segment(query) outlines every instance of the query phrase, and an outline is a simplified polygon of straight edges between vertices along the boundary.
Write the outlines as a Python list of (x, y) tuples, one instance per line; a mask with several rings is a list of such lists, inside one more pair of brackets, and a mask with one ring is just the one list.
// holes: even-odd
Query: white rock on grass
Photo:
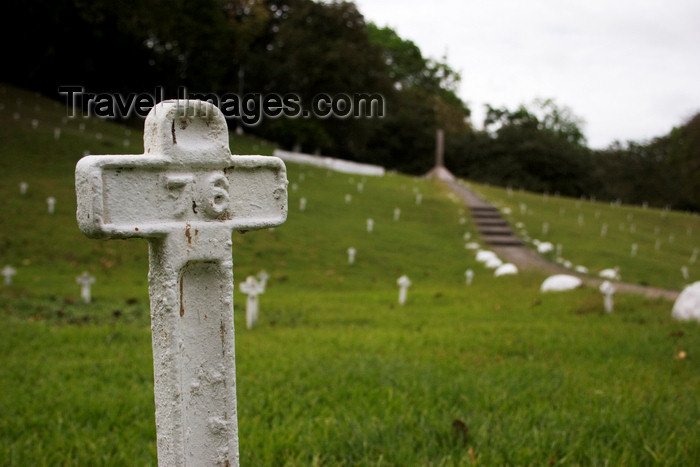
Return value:
[(477, 250), (480, 248), (480, 244), (476, 242), (470, 242), (466, 244), (465, 245), (465, 249), (472, 250)]
[(492, 257), (494, 258), (489, 258), (484, 264), (486, 268), (492, 269), (496, 269), (501, 266), (503, 265), (503, 261), (500, 258), (496, 257)]
[(606, 279), (619, 281), (620, 279), (619, 269), (620, 268), (616, 267), (611, 269), (612, 268), (605, 269), (599, 272), (599, 277)]
[(541, 254), (545, 254), (553, 251), (554, 249), (553, 244), (550, 242), (541, 242), (537, 247), (537, 252)]
[(485, 263), (489, 260), (493, 258), (497, 258), (497, 256), (493, 251), (485, 250), (478, 250), (476, 254), (476, 259), (478, 262)]
[(672, 311), (672, 318), (681, 321), (687, 321), (694, 320), (700, 322), (700, 280), (686, 287), (681, 293), (674, 304)]
[(518, 274), (518, 269), (514, 264), (510, 263), (505, 263), (500, 266), (496, 269), (494, 273), (494, 277), (499, 277), (507, 275), (514, 275)]
[(563, 274), (559, 274), (548, 277), (542, 284), (540, 288), (541, 292), (560, 291), (565, 291), (572, 290), (581, 286), (582, 282), (580, 278), (574, 276)]

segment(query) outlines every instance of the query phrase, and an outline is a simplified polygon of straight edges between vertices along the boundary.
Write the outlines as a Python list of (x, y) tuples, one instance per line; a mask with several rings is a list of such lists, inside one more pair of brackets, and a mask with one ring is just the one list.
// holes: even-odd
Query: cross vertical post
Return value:
[(210, 103), (190, 100), (164, 101), (153, 108), (146, 119), (144, 131), (144, 155), (85, 156), (76, 165), (77, 220), (82, 232), (92, 238), (147, 238), (149, 243), (149, 288), (153, 350), (158, 462), (160, 466), (239, 466), (233, 308), (232, 231), (245, 231), (276, 226), (284, 222), (287, 215), (287, 189), (286, 168), (280, 158), (263, 156), (232, 156), (229, 149), (227, 124), (221, 112)]

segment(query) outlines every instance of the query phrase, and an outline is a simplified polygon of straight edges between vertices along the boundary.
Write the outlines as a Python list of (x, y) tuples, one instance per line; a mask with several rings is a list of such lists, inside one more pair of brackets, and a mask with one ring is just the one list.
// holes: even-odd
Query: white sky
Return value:
[(700, 110), (700, 0), (354, 0), (367, 21), (393, 28), (403, 38), (413, 41), (426, 56), (440, 59), (447, 53), (447, 63), (462, 74), (459, 96), (471, 107), (474, 126), (481, 128), (485, 104), (513, 109), (522, 104), (530, 105), (535, 98), (553, 98), (557, 105), (569, 107), (575, 115), (584, 120), (583, 130), (591, 148), (604, 148), (615, 140), (641, 142), (667, 133)]

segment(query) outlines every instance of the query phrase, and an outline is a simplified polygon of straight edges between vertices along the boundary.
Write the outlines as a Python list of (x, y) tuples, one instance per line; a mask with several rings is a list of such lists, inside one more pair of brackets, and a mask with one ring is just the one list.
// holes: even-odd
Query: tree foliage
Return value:
[(307, 106), (318, 93), (332, 94), (377, 93), (384, 97), (384, 117), (380, 118), (269, 118), (245, 129), (288, 147), (371, 163), (414, 174), (421, 174), (433, 167), (436, 129), (445, 130), (445, 160), (448, 168), (459, 175), (491, 183), (575, 196), (586, 195), (689, 209), (700, 209), (700, 117), (696, 116), (667, 135), (642, 143), (617, 144), (601, 152), (587, 149), (582, 122), (571, 110), (546, 98), (512, 109), (488, 106), (483, 131), (475, 131), (469, 123), (470, 109), (457, 95), (461, 75), (448, 64), (447, 58), (425, 58), (418, 46), (389, 28), (367, 23), (355, 4), (349, 1), (269, 0), (11, 0), (5, 9), (13, 15), (1, 31), (6, 61), (0, 79), (56, 98), (58, 85), (80, 85), (92, 92), (122, 93), (153, 93), (157, 85), (165, 89), (165, 98), (177, 98), (179, 89), (221, 95), (229, 93), (297, 94)]

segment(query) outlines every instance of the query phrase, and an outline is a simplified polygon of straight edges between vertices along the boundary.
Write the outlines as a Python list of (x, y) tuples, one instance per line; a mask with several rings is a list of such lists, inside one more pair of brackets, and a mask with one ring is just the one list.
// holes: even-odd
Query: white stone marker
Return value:
[(91, 285), (95, 282), (95, 278), (86, 271), (76, 278), (76, 282), (81, 286), (81, 297), (84, 303), (88, 304), (91, 303)]
[(694, 248), (690, 258), (689, 261), (692, 265), (693, 264), (696, 262), (698, 254), (698, 247)]
[(12, 284), (12, 276), (16, 275), (16, 270), (7, 264), (2, 270), (2, 274), (5, 278), (4, 283), (7, 287), (8, 286)]
[(631, 245), (631, 251), (630, 253), (631, 257), (635, 257), (637, 253), (638, 249), (638, 245), (635, 243)]
[(346, 204), (350, 204), (352, 199), (352, 195), (350, 194), (346, 194), (345, 197), (345, 202)]
[(347, 251), (348, 257), (348, 264), (352, 265), (353, 264), (354, 264), (356, 252), (356, 250), (354, 247), (350, 247)]
[(689, 278), (689, 270), (687, 266), (683, 266), (681, 267), (681, 271), (683, 278), (683, 279), (687, 281)]
[(612, 296), (616, 290), (612, 283), (608, 281), (604, 281), (599, 288), (600, 292), (604, 295), (604, 305), (606, 313), (612, 313), (613, 309), (613, 301)]
[(421, 193), (417, 193), (416, 196), (416, 205), (421, 205), (422, 201), (422, 195)]
[(22, 196), (26, 195), (28, 187), (28, 183), (26, 182), (21, 182), (19, 185), (20, 193)]
[(406, 275), (403, 275), (397, 280), (397, 284), (400, 288), (398, 301), (399, 305), (404, 305), (406, 301), (407, 295), (407, 288), (411, 285), (411, 281)]
[(241, 292), (247, 295), (246, 306), (246, 323), (247, 329), (252, 329), (258, 320), (258, 295), (264, 292), (264, 288), (261, 283), (256, 280), (253, 276), (248, 276), (244, 283), (240, 284), (239, 288)]
[(302, 197), (300, 200), (300, 202), (299, 207), (300, 211), (305, 211), (307, 202), (306, 198)]
[(401, 209), (397, 207), (397, 208), (394, 209), (393, 218), (394, 221), (399, 221), (401, 213)]
[(474, 277), (474, 273), (472, 269), (467, 269), (465, 272), (465, 284), (469, 287), (472, 283)]
[(232, 230), (245, 231), (275, 226), (285, 222), (287, 214), (286, 168), (280, 158), (261, 156), (232, 156), (229, 149), (227, 124), (221, 112), (212, 104), (196, 101), (165, 101), (154, 107), (146, 118), (144, 136), (144, 155), (85, 156), (76, 166), (77, 218), (82, 232), (93, 238), (121, 238), (144, 237), (149, 241), (149, 286), (153, 350), (158, 459), (159, 466), (222, 465), (239, 466), (236, 399), (233, 307)]
[(368, 233), (371, 233), (373, 231), (374, 221), (372, 218), (368, 218), (366, 222), (366, 229)]
[(49, 214), (54, 214), (55, 210), (55, 205), (56, 201), (54, 197), (48, 197), (46, 200)]

